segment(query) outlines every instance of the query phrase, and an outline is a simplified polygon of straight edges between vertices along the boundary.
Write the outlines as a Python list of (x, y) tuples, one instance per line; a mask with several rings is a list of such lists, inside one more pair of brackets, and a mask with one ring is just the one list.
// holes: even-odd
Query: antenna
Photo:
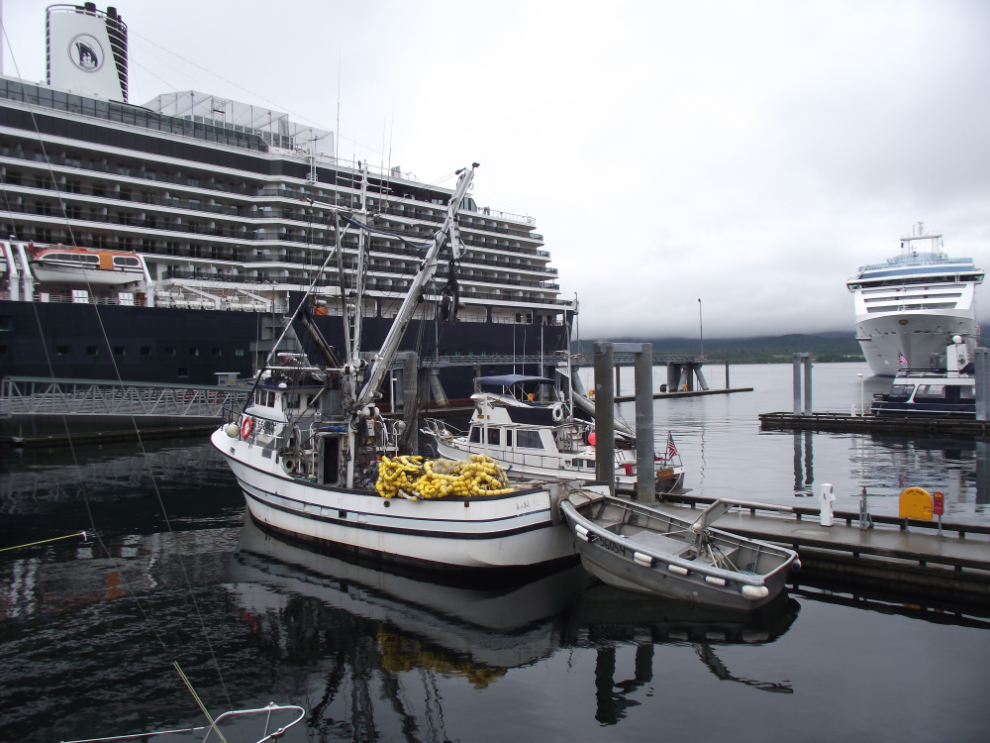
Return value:
[(334, 154), (335, 160), (339, 165), (339, 151), (340, 129), (340, 118), (341, 82), (341, 59), (340, 50), (338, 50), (338, 75), (337, 98), (337, 114), (335, 140), (335, 152)]

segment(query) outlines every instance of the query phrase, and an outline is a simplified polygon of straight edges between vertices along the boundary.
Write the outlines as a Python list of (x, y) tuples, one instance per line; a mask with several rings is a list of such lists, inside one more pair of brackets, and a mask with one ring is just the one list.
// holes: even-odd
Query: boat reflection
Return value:
[[(757, 612), (740, 612), (714, 609), (693, 604), (644, 596), (597, 584), (584, 592), (569, 618), (565, 639), (569, 644), (597, 646), (596, 671), (596, 719), (603, 724), (615, 724), (625, 716), (625, 709), (639, 704), (629, 695), (653, 681), (653, 659), (656, 645), (666, 644), (691, 646), (704, 665), (720, 680), (735, 682), (767, 692), (790, 694), (794, 691), (788, 681), (762, 681), (733, 674), (717, 656), (712, 646), (741, 644), (754, 645), (773, 642), (785, 634), (796, 619), (800, 609), (798, 602), (783, 595)], [(616, 682), (616, 647), (630, 643), (635, 645), (633, 678)]]
[[(437, 676), (462, 678), (481, 690), (505, 677), (510, 670), (529, 666), (566, 648), (596, 646), (596, 698), (599, 722), (612, 725), (624, 717), (624, 708), (636, 704), (629, 695), (652, 681), (655, 646), (666, 644), (693, 646), (699, 658), (719, 679), (741, 683), (766, 692), (793, 693), (788, 682), (755, 680), (729, 671), (712, 649), (720, 645), (769, 643), (784, 634), (798, 616), (799, 604), (784, 596), (756, 613), (714, 611), (681, 602), (660, 600), (607, 587), (590, 578), (579, 565), (517, 584), (467, 585), (425, 579), (422, 573), (402, 573), (348, 557), (318, 553), (268, 534), (249, 521), (241, 533), (239, 549), (228, 566), (226, 578), (237, 603), (261, 637), (279, 638), (277, 652), (298, 657), (305, 655), (310, 639), (328, 636), (327, 611), (346, 618), (349, 632), (325, 673), (326, 685), (310, 719), (310, 727), (325, 728), (333, 717), (331, 710), (348, 687), (348, 700), (367, 700), (351, 708), (351, 726), (375, 717), (372, 690), (388, 699), (389, 707), (409, 722), (421, 718), (409, 706), (411, 696), (432, 700), (421, 713), (430, 719), (442, 719), (439, 697), (431, 692)], [(636, 644), (633, 678), (616, 682), (616, 648), (630, 643)], [(410, 695), (403, 685), (422, 683), (425, 695)]]

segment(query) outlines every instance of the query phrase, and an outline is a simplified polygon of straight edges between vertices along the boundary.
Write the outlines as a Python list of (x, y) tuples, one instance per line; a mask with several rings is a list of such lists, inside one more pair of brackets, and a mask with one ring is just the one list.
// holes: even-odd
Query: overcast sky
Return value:
[[(405, 168), (430, 183), (473, 161), (481, 162), (474, 193), (480, 204), (535, 217), (567, 296), (580, 295), (582, 337), (697, 335), (699, 297), (703, 303), (705, 336), (718, 337), (853, 329), (853, 304), (844, 284), (860, 264), (880, 261), (899, 252), (899, 237), (919, 221), (944, 234), (948, 254), (974, 257), (982, 268), (990, 268), (990, 2), (607, 2), (295, 2), (118, 0), (117, 8), (129, 27), (131, 103), (144, 103), (163, 92), (192, 89), (288, 111), (297, 120), (336, 130), (339, 73), (341, 155)], [(4, 71), (14, 75), (11, 50), (25, 79), (44, 80), (44, 1), (5, 0), (4, 20), (13, 49), (5, 49)], [(990, 318), (987, 290), (979, 291), (978, 321)]]

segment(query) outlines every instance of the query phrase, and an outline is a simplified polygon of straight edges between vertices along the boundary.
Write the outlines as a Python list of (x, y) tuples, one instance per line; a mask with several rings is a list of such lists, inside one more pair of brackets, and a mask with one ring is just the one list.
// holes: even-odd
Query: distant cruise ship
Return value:
[[(194, 91), (164, 94), (140, 106), (127, 103), (127, 27), (114, 7), (103, 12), (88, 4), (50, 6), (47, 17), (48, 77), (46, 86), (0, 76), (0, 283), (0, 375), (114, 379), (117, 367), (126, 380), (181, 383), (214, 383), (218, 371), (249, 375), (270, 350), (293, 293), (306, 290), (339, 240), (345, 257), (325, 270), (319, 291), (327, 307), (319, 322), (331, 345), (342, 346), (341, 296), (361, 280), (365, 288), (364, 335), (369, 351), (384, 334), (421, 260), (422, 250), (443, 218), (452, 190), (424, 183), (398, 167), (381, 169), (337, 157), (333, 133), (291, 122), (287, 114)], [(493, 210), (467, 197), (457, 219), (467, 251), (458, 268), (461, 307), (458, 324), (436, 329), (435, 304), (447, 274), (442, 270), (407, 333), (407, 344), (433, 356), (537, 355), (562, 350), (575, 303), (561, 298), (556, 272), (532, 217)], [(335, 225), (334, 209), (344, 209), (381, 232), (372, 236)]]
[[(975, 289), (984, 280), (984, 271), (976, 268), (972, 258), (951, 258), (943, 252), (942, 234), (925, 234), (923, 224), (919, 222), (915, 234), (901, 238), (901, 254), (882, 263), (862, 266), (855, 277), (846, 282), (849, 291), (854, 293), (857, 337), (871, 370), (877, 376), (894, 376), (900, 368), (925, 369), (944, 369), (946, 349), (953, 335), (961, 335), (975, 346), (976, 334)], [(920, 253), (915, 246), (919, 241), (928, 241), (931, 250)]]

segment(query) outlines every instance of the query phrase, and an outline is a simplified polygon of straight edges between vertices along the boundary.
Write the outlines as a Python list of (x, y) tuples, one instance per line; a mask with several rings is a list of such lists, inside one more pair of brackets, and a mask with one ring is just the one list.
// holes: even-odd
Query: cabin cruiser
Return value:
[[(434, 440), (438, 455), (449, 459), (464, 460), (477, 453), (492, 457), (506, 469), (510, 476), (591, 482), (596, 481), (596, 454), (594, 425), (569, 413), (573, 408), (560, 392), (541, 395), (526, 389), (552, 387), (555, 383), (550, 378), (512, 374), (477, 378), (479, 388), (490, 387), (501, 388), (501, 392), (481, 391), (472, 396), (475, 406), (467, 433), (459, 432), (438, 419), (426, 419), (423, 432)], [(634, 493), (638, 476), (633, 433), (616, 420), (615, 470), (618, 491)], [(668, 448), (655, 462), (654, 474), (659, 492), (683, 492), (684, 468), (678, 454)]]
[(875, 394), (871, 409), (873, 415), (896, 416), (915, 416), (975, 419), (975, 377), (970, 345), (961, 335), (955, 335), (945, 352), (946, 369), (903, 369), (898, 372), (888, 394)]

